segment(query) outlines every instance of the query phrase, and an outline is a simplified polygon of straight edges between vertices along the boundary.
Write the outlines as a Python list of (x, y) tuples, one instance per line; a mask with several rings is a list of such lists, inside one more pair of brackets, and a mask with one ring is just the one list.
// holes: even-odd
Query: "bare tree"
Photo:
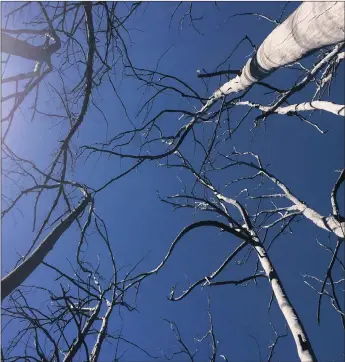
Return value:
[[(2, 145), (4, 161), (3, 175), (16, 187), (14, 198), (3, 195), (4, 207), (2, 217), (7, 215), (20, 204), (24, 196), (35, 195), (33, 222), (33, 231), (38, 227), (38, 231), (30, 247), (17, 268), (2, 280), (3, 299), (23, 282), (43, 260), (61, 236), (74, 221), (78, 220), (83, 240), (85, 232), (81, 226), (78, 217), (83, 213), (90, 202), (94, 203), (95, 195), (109, 185), (135, 168), (136, 164), (110, 181), (103, 184), (98, 190), (70, 179), (68, 175), (74, 168), (76, 160), (72, 142), (83, 123), (89, 107), (94, 104), (93, 93), (115, 61), (112, 47), (119, 49), (118, 43), (122, 39), (119, 30), (140, 4), (134, 4), (123, 18), (118, 18), (115, 14), (115, 3), (110, 7), (105, 3), (100, 7), (91, 3), (67, 4), (43, 3), (19, 5), (5, 13), (6, 25), (28, 7), (34, 13), (31, 23), (37, 24), (44, 29), (13, 29), (3, 28), (2, 52), (9, 54), (5, 62), (5, 71), (11, 64), (10, 57), (15, 56), (37, 61), (33, 72), (14, 75), (3, 79), (3, 83), (15, 83), (15, 91), (3, 96), (2, 103), (8, 105), (9, 113), (2, 116), (3, 132)], [(32, 121), (38, 115), (63, 121), (62, 125), (66, 132), (62, 140), (57, 141), (58, 149), (53, 149), (54, 155), (48, 167), (43, 168), (38, 162), (19, 155), (7, 141), (15, 117), (32, 92), (36, 92), (33, 103)], [(42, 102), (39, 92), (50, 72), (56, 73), (61, 80), (60, 84), (49, 83), (50, 88), (55, 91), (57, 98), (61, 101), (56, 113), (40, 109)], [(47, 191), (55, 193), (54, 199), (42, 221), (38, 220), (39, 202)], [(55, 216), (54, 224), (61, 221), (30, 256), (35, 244), (42, 238), (44, 231)], [(71, 67), (78, 70), (80, 77), (70, 90), (68, 83)], [(77, 207), (73, 207), (73, 199), (70, 193), (80, 189), (83, 194), (83, 199)], [(105, 47), (96, 45), (97, 38), (104, 36), (102, 27), (108, 24)], [(34, 45), (29, 42), (31, 36), (42, 38), (46, 36), (46, 42), (42, 45)], [(79, 62), (85, 64), (83, 73), (78, 66)], [(24, 41), (13, 37), (27, 36)], [(68, 208), (61, 213), (61, 207)], [(49, 45), (51, 38), (55, 43)], [(63, 57), (59, 62), (57, 56)], [(63, 220), (65, 214), (69, 215)]]
[[(264, 243), (268, 238), (268, 232), (271, 226), (266, 226), (266, 230), (262, 237), (260, 237), (260, 231), (264, 229), (260, 223), (258, 228), (251, 220), (250, 215), (246, 209), (239, 201), (234, 198), (230, 198), (225, 196), (216, 189), (211, 182), (205, 175), (205, 170), (201, 171), (204, 176), (197, 172), (189, 162), (185, 159), (181, 153), (178, 153), (181, 162), (177, 164), (169, 164), (169, 167), (184, 167), (195, 176), (197, 182), (201, 184), (206, 190), (200, 192), (201, 194), (208, 195), (207, 190), (211, 192), (210, 196), (200, 196), (193, 194), (182, 194), (175, 195), (169, 198), (177, 201), (164, 201), (176, 207), (197, 207), (206, 212), (212, 211), (222, 218), (224, 222), (212, 219), (199, 221), (186, 227), (173, 242), (164, 260), (166, 263), (177, 243), (189, 232), (197, 228), (209, 226), (217, 228), (241, 239), (242, 242), (226, 260), (221, 264), (217, 270), (210, 275), (203, 278), (194, 283), (178, 297), (175, 297), (175, 290), (173, 289), (170, 296), (170, 300), (180, 300), (187, 296), (195, 287), (202, 284), (205, 286), (212, 285), (241, 284), (265, 276), (270, 282), (273, 294), (286, 321), (294, 338), (298, 354), (301, 361), (315, 361), (316, 357), (311, 344), (302, 323), (285, 290), (282, 282), (278, 275), (276, 268), (270, 259)], [(257, 266), (253, 275), (237, 281), (227, 282), (213, 282), (214, 278), (218, 277), (221, 272), (237, 255), (239, 252), (248, 247), (255, 251), (258, 257), (257, 262), (261, 265), (263, 272), (257, 273)], [(237, 211), (239, 217), (234, 217), (234, 211), (230, 211), (230, 207)], [(181, 199), (186, 199), (187, 203), (185, 204), (179, 201)], [(275, 234), (274, 239), (279, 236)], [(257, 215), (254, 216), (256, 221)]]
[[(199, 286), (203, 288), (231, 285), (247, 285), (260, 279), (267, 280), (269, 285), (275, 300), (294, 339), (298, 357), (303, 361), (317, 361), (314, 347), (294, 306), (294, 300), (276, 271), (280, 268), (271, 256), (270, 248), (277, 239), (292, 229), (296, 221), (307, 222), (328, 232), (331, 239), (338, 239), (335, 248), (318, 242), (331, 256), (327, 269), (321, 276), (303, 274), (304, 281), (318, 293), (316, 321), (321, 322), (321, 302), (326, 295), (345, 326), (340, 292), (344, 279), (336, 268), (345, 269), (339, 256), (343, 247), (345, 225), (339, 194), (344, 182), (344, 169), (331, 190), (330, 214), (325, 216), (305, 201), (263, 165), (258, 155), (251, 152), (229, 152), (238, 130), (243, 130), (246, 121), (251, 118), (255, 129), (266, 124), (269, 116), (278, 115), (285, 120), (290, 116), (312, 126), (323, 134), (327, 132), (313, 120), (318, 111), (343, 117), (345, 107), (329, 99), (333, 83), (344, 60), (344, 2), (303, 3), (284, 21), (284, 8), (279, 18), (273, 19), (263, 14), (248, 12), (234, 15), (258, 17), (277, 25), (258, 48), (247, 34), (213, 71), (197, 70), (197, 86), (159, 69), (167, 51), (158, 60), (155, 68), (142, 67), (131, 55), (131, 31), (125, 27), (140, 9), (147, 9), (144, 3), (87, 2), (73, 3), (37, 2), (3, 6), (5, 22), (2, 31), (3, 72), (2, 125), (3, 178), (9, 186), (2, 196), (2, 219), (14, 216), (29, 198), (32, 211), (32, 230), (36, 233), (16, 264), (1, 280), (4, 316), (9, 325), (20, 319), (25, 325), (2, 350), (2, 359), (10, 361), (23, 359), (51, 361), (83, 359), (90, 361), (101, 360), (105, 341), (115, 344), (114, 360), (121, 358), (120, 341), (140, 348), (125, 338), (121, 330), (113, 332), (110, 322), (118, 309), (135, 310), (140, 285), (148, 277), (157, 274), (166, 264), (177, 244), (189, 231), (210, 225), (240, 242), (213, 273), (197, 280), (178, 296), (174, 287), (169, 299), (175, 301), (182, 300)], [(117, 182), (147, 161), (154, 161), (163, 167), (187, 172), (185, 192), (161, 200), (175, 207), (201, 211), (208, 216), (184, 228), (174, 241), (160, 264), (150, 271), (134, 274), (134, 268), (120, 277), (106, 224), (96, 212), (98, 201)], [(41, 118), (52, 127), (62, 127), (50, 149), (45, 149), (47, 161), (20, 152), (11, 140), (22, 113), (33, 122)], [(201, 36), (203, 15), (199, 15), (197, 3), (178, 3), (172, 13), (169, 28), (182, 9), (178, 26), (181, 31), (187, 23)], [(73, 260), (68, 255), (73, 276), (64, 269), (47, 262), (47, 258), (60, 239), (70, 235), (75, 252)], [(117, 88), (119, 77), (143, 89), (143, 101), (134, 121)], [(80, 172), (93, 156), (108, 160), (112, 176), (100, 177), (96, 185)], [(118, 121), (115, 112), (109, 120), (100, 103), (105, 82), (125, 116), (126, 123)], [(102, 270), (103, 254), (95, 267), (93, 255), (86, 255), (89, 240), (101, 240), (112, 267), (111, 276)], [(218, 276), (240, 255), (242, 259), (239, 264), (254, 269), (250, 274), (234, 280), (217, 280)], [(218, 186), (212, 175), (226, 172), (229, 168), (238, 170), (239, 177), (229, 178), (229, 185), (241, 186), (240, 194), (227, 196), (226, 185)], [(36, 268), (53, 272), (58, 276), (51, 286), (27, 286)], [(78, 139), (87, 127), (87, 118), (94, 118), (99, 126), (102, 120), (107, 130), (102, 138)], [(169, 323), (182, 350), (166, 358), (182, 355), (193, 361), (194, 354), (183, 340), (179, 328), (168, 318)], [(252, 56), (241, 70), (230, 67), (232, 58), (244, 45), (249, 46)], [(210, 329), (200, 343), (209, 336), (212, 348), (210, 361), (216, 361), (218, 354), (211, 313), (209, 309)], [(268, 77), (276, 71), (289, 73), (288, 86), (277, 85)], [(275, 338), (269, 349), (268, 361), (272, 359), (276, 344), (282, 336), (272, 326)], [(44, 311), (30, 295), (34, 290), (44, 302)], [(22, 58), (23, 70), (14, 67), (16, 57)], [(304, 102), (295, 102), (294, 95), (305, 94)], [(174, 100), (164, 101), (166, 95), (175, 96)], [(157, 357), (143, 350), (149, 358)], [(24, 24), (23, 13), (29, 18)]]
[[(197, 353), (197, 349), (195, 352), (191, 352), (190, 348), (189, 348), (187, 343), (184, 341), (179, 329), (175, 322), (171, 321), (167, 319), (163, 319), (170, 325), (170, 327), (175, 337), (175, 338), (178, 343), (179, 349), (177, 352), (174, 352), (169, 356), (162, 351), (162, 353), (167, 360), (172, 360), (175, 356), (186, 355), (189, 361), (193, 362)], [(209, 339), (209, 344), (211, 348), (211, 353), (209, 357), (209, 362), (215, 362), (216, 360), (218, 349), (218, 342), (216, 339), (215, 330), (210, 305), (210, 300), (208, 300), (208, 307), (207, 311), (209, 319), (209, 330), (200, 338), (194, 338), (194, 341), (199, 344), (204, 342), (205, 340)], [(226, 361), (227, 361), (226, 357), (223, 355), (220, 356)]]
[[(98, 250), (104, 257), (99, 257), (95, 266), (95, 258), (90, 254), (84, 251), (82, 260), (77, 256), (79, 263), (76, 267), (70, 264), (71, 273), (41, 260), (41, 266), (56, 275), (59, 285), (51, 287), (47, 286), (23, 285), (11, 294), (3, 308), (4, 333), (13, 334), (12, 323), (19, 320), (23, 326), (10, 340), (9, 344), (2, 344), (2, 361), (28, 360), (61, 361), (73, 361), (79, 359), (90, 361), (97, 361), (102, 360), (101, 351), (105, 341), (114, 346), (114, 358), (118, 360), (124, 352), (120, 344), (127, 344), (139, 349), (145, 355), (150, 358), (156, 358), (124, 336), (120, 327), (114, 334), (115, 329), (108, 325), (111, 319), (120, 321), (117, 326), (121, 326), (121, 309), (136, 311), (136, 301), (141, 283), (145, 277), (137, 278), (134, 274), (136, 267), (124, 269), (117, 267), (114, 253), (105, 223), (93, 210), (94, 220), (88, 227), (94, 228), (99, 242)], [(105, 275), (102, 265), (111, 263), (111, 275)], [(36, 295), (35, 299), (30, 298), (30, 294)]]
[[(333, 78), (335, 69), (344, 58), (344, 20), (342, 16), (344, 9), (344, 3), (340, 2), (331, 3), (323, 2), (316, 4), (305, 2), (267, 37), (257, 50), (249, 37), (245, 36), (225, 61), (218, 65), (216, 72), (198, 74), (202, 79), (231, 74), (238, 74), (235, 78), (231, 79), (224, 83), (208, 97), (202, 97), (189, 85), (176, 77), (153, 70), (138, 68), (131, 64), (126, 67), (128, 74), (145, 85), (147, 90), (152, 90), (152, 96), (148, 96), (138, 115), (147, 110), (142, 125), (114, 136), (109, 141), (98, 146), (86, 146), (82, 149), (91, 153), (99, 153), (133, 159), (144, 159), (153, 160), (172, 155), (193, 132), (199, 126), (217, 119), (218, 115), (232, 109), (238, 105), (260, 110), (261, 114), (255, 118), (255, 126), (274, 113), (292, 115), (315, 127), (322, 133), (324, 132), (309, 119), (300, 114), (300, 112), (317, 109), (344, 116), (344, 106), (320, 100), (322, 90)], [(305, 76), (299, 76), (290, 89), (280, 89), (261, 80), (279, 68), (288, 67), (298, 65)], [(168, 91), (178, 94), (189, 101), (196, 100), (199, 104), (193, 109), (164, 109), (149, 117), (151, 109), (159, 96)], [(249, 60), (243, 70), (219, 70), (219, 67), (229, 60), (237, 48), (244, 40), (249, 41), (256, 55)], [(251, 101), (243, 101), (255, 84), (273, 91), (276, 96), (271, 105), (267, 106)], [(311, 82), (316, 82), (315, 96), (320, 99), (284, 106), (295, 93), (300, 92)], [(162, 118), (175, 113), (180, 114), (180, 118), (189, 120), (173, 134), (165, 134), (163, 126), (159, 122)], [(139, 154), (126, 153), (123, 149), (138, 137), (142, 138), (142, 145)], [(319, 59), (308, 69), (298, 62), (302, 59), (319, 51)], [(231, 136), (248, 115), (249, 111), (235, 126), (229, 128), (227, 133)], [(212, 110), (219, 101), (223, 101), (218, 110)], [(234, 95), (233, 99), (228, 99), (228, 95)], [(157, 149), (156, 154), (152, 153), (152, 149)]]
[[(3, 62), (2, 80), (3, 84), (2, 145), (3, 166), (2, 175), (8, 185), (2, 196), (3, 205), (2, 218), (8, 218), (20, 211), (25, 199), (30, 198), (32, 207), (32, 230), (35, 236), (11, 271), (2, 276), (1, 285), (6, 334), (13, 334), (12, 324), (19, 320), (26, 325), (2, 346), (2, 359), (11, 361), (18, 360), (70, 361), (80, 358), (90, 361), (98, 361), (105, 341), (118, 345), (123, 342), (138, 348), (136, 344), (126, 339), (120, 329), (117, 335), (109, 333), (109, 320), (119, 309), (136, 310), (136, 299), (143, 276), (138, 282), (133, 274), (135, 267), (123, 273), (117, 267), (105, 223), (95, 211), (99, 193), (136, 168), (139, 163), (134, 163), (108, 180), (103, 180), (97, 189), (75, 178), (77, 137), (91, 107), (105, 116), (95, 101), (96, 91), (101, 85), (104, 77), (111, 80), (109, 75), (114, 67), (121, 68), (121, 63), (129, 62), (124, 35), (128, 32), (124, 25), (141, 4), (133, 3), (121, 16), (116, 13), (121, 4), (84, 2), (71, 4), (37, 2), (20, 4), (2, 4), (5, 19), (2, 30), (2, 53), (6, 55)], [(16, 123), (20, 122), (20, 114), (24, 108), (33, 122), (42, 117), (53, 126), (60, 125), (62, 131), (51, 148), (44, 151), (50, 157), (47, 165), (39, 158), (21, 154), (11, 139)], [(71, 247), (68, 257), (73, 276), (69, 275), (68, 271), (48, 263), (46, 259), (62, 236), (72, 236)], [(113, 274), (108, 276), (99, 263), (94, 267), (95, 255), (87, 255), (87, 246), (91, 236), (95, 242), (98, 234), (100, 254), (104, 242), (105, 252), (102, 262), (112, 264)], [(29, 286), (30, 278), (37, 268), (49, 270), (57, 275), (54, 283)], [(28, 65), (29, 71), (20, 73), (13, 65), (16, 57), (20, 57), (24, 68)], [(79, 229), (79, 237), (66, 232), (73, 229), (72, 223)], [(50, 104), (46, 104), (45, 91), (51, 96)], [(115, 353), (115, 360), (123, 352), (117, 347)], [(29, 21), (24, 25), (23, 14), (29, 16)]]

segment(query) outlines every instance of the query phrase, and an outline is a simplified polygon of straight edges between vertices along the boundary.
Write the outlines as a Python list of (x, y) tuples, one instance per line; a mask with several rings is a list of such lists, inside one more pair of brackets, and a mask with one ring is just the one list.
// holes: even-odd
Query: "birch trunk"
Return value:
[(285, 291), (276, 271), (267, 254), (263, 246), (256, 244), (255, 248), (259, 257), (260, 262), (269, 280), (275, 297), (280, 309), (284, 316), (295, 341), (298, 355), (301, 361), (306, 362), (317, 361), (317, 359), (312, 348), (312, 347), (302, 323), (296, 311), (293, 307)]
[(41, 263), (47, 255), (53, 248), (56, 243), (61, 236), (84, 210), (90, 201), (89, 197), (87, 197), (79, 204), (77, 208), (70, 213), (65, 220), (62, 220), (60, 224), (49, 234), (26, 260), (5, 277), (1, 281), (1, 300), (3, 300), (26, 280)]
[(236, 200), (226, 197), (218, 192), (216, 190), (213, 186), (204, 182), (196, 173), (195, 175), (198, 180), (213, 192), (217, 199), (225, 202), (235, 207), (239, 210), (245, 224), (245, 227), (251, 236), (250, 241), (246, 238), (241, 237), (241, 239), (250, 243), (255, 249), (262, 267), (271, 285), (272, 291), (277, 301), (279, 307), (287, 323), (295, 341), (298, 355), (301, 362), (316, 362), (317, 360), (308, 337), (301, 321), (296, 311), (293, 307), (286, 293), (275, 269), (266, 251), (259, 238), (253, 229), (248, 213), (242, 205)]
[(323, 47), (344, 41), (344, 22), (345, 2), (304, 2), (281, 24), (275, 28), (267, 38), (262, 43), (254, 57), (248, 60), (240, 75), (227, 82), (214, 93), (213, 97), (217, 99), (227, 94), (239, 92), (245, 90), (256, 82), (266, 77), (280, 67), (295, 62), (302, 58)]

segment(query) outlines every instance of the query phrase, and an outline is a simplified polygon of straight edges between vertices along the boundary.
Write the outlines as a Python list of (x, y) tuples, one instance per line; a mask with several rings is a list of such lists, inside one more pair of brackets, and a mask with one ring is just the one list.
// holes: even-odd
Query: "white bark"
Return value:
[(240, 213), (245, 223), (241, 228), (249, 231), (251, 238), (250, 244), (251, 243), (255, 249), (259, 258), (261, 265), (264, 270), (265, 274), (268, 278), (279, 307), (287, 323), (295, 341), (298, 355), (301, 362), (316, 362), (317, 360), (308, 337), (301, 321), (296, 311), (293, 307), (286, 293), (275, 269), (265, 249), (257, 235), (253, 229), (249, 218), (247, 212), (238, 201), (227, 197), (221, 194), (211, 185), (203, 181), (198, 175), (194, 173), (198, 180), (213, 192), (218, 199), (236, 207)]
[(300, 361), (307, 362), (315, 361), (317, 360), (309, 341), (308, 337), (298, 316), (296, 311), (293, 307), (274, 268), (263, 246), (257, 245), (255, 247), (261, 263), (266, 275), (269, 279), (274, 295), (287, 323), (295, 341), (297, 351)]
[(102, 319), (102, 323), (101, 327), (97, 336), (97, 339), (95, 344), (90, 355), (90, 361), (92, 362), (96, 362), (98, 361), (101, 350), (102, 345), (105, 339), (107, 331), (109, 319), (111, 315), (114, 305), (114, 303), (110, 303), (112, 304), (109, 306), (105, 315)]
[[(279, 107), (274, 110), (274, 113), (277, 113), (283, 115), (290, 113), (294, 113), (298, 112), (319, 110), (326, 111), (332, 113), (336, 115), (343, 116), (345, 115), (345, 106), (328, 101), (312, 101), (310, 102), (306, 102), (298, 104), (295, 104), (283, 107)], [(252, 107), (258, 109), (263, 112), (268, 112), (273, 108), (270, 106), (265, 106), (247, 101), (242, 102), (237, 102), (236, 105), (243, 105)]]
[[(332, 72), (329, 72), (329, 68), (328, 70), (327, 67), (324, 73), (325, 74), (326, 72), (327, 76), (323, 77), (321, 77), (321, 80), (320, 87), (322, 87), (331, 80), (333, 75)], [(340, 52), (334, 60), (334, 65), (338, 65), (341, 61), (345, 59), (345, 52)]]
[(296, 209), (302, 212), (303, 215), (317, 226), (327, 231), (334, 233), (338, 238), (345, 239), (345, 221), (339, 221), (333, 216), (324, 217), (318, 213), (314, 210), (308, 207), (304, 203), (296, 204)]
[(243, 91), (259, 80), (267, 76), (280, 67), (297, 61), (317, 49), (344, 41), (344, 16), (345, 6), (344, 2), (303, 2), (283, 23), (276, 27), (260, 46), (255, 56), (249, 60), (243, 69), (241, 75), (237, 76), (226, 83), (213, 94), (213, 98), (219, 98), (227, 94)]

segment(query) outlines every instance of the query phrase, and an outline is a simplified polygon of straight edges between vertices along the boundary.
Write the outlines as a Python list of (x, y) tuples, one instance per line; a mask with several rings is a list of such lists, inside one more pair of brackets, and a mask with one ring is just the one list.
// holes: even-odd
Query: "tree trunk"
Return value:
[(316, 356), (313, 351), (312, 347), (302, 323), (296, 311), (293, 307), (286, 293), (275, 269), (265, 249), (255, 231), (253, 230), (249, 216), (244, 207), (236, 200), (226, 197), (218, 192), (216, 190), (212, 185), (203, 181), (199, 176), (195, 174), (198, 180), (213, 192), (217, 199), (236, 207), (240, 212), (244, 222), (245, 228), (250, 235), (250, 242), (247, 237), (238, 236), (243, 240), (249, 242), (255, 249), (262, 267), (271, 285), (272, 290), (277, 301), (279, 307), (287, 323), (295, 341), (298, 355), (301, 362), (316, 362), (317, 360)]
[(24, 58), (41, 62), (47, 60), (51, 54), (55, 52), (60, 49), (61, 45), (60, 39), (58, 37), (54, 38), (55, 42), (46, 48), (42, 45), (43, 46), (35, 46), (27, 42), (10, 36), (2, 31), (1, 34), (1, 51), (8, 54), (18, 56)]
[(14, 38), (10, 36), (3, 32), (2, 31), (1, 38), (1, 51), (5, 53), (37, 61), (41, 61), (45, 59), (45, 53), (42, 46), (35, 46), (19, 39)]
[(60, 224), (50, 233), (27, 259), (1, 280), (1, 300), (3, 300), (26, 280), (41, 263), (61, 236), (70, 226), (81, 213), (83, 212), (90, 201), (90, 197), (86, 197), (83, 202), (79, 204), (77, 208), (70, 213), (65, 220), (62, 220)]
[(248, 60), (240, 75), (227, 82), (213, 94), (213, 98), (219, 98), (223, 95), (243, 91), (256, 82), (266, 77), (280, 67), (295, 62), (302, 58), (323, 47), (344, 41), (344, 16), (345, 6), (344, 2), (304, 2), (281, 24), (275, 28), (263, 42), (254, 57)]
[[(69, 346), (68, 352), (65, 356), (63, 362), (72, 362), (76, 360), (74, 358), (80, 348), (85, 342), (85, 338), (87, 337), (90, 330), (97, 318), (100, 311), (102, 305), (102, 301), (99, 301), (96, 308), (90, 317), (85, 323), (85, 324), (83, 328), (80, 332), (77, 337), (74, 341), (71, 346)], [(99, 297), (103, 298), (103, 294)]]
[(96, 342), (92, 350), (90, 357), (90, 362), (98, 362), (100, 353), (101, 352), (101, 348), (106, 336), (109, 320), (110, 317), (114, 306), (113, 302), (108, 308), (106, 313), (104, 317), (102, 319), (102, 324), (98, 334)]
[(315, 362), (317, 359), (314, 353), (306, 333), (302, 324), (285, 291), (276, 271), (267, 254), (266, 251), (262, 245), (256, 245), (255, 248), (259, 257), (260, 262), (264, 270), (266, 275), (269, 279), (272, 289), (280, 309), (284, 316), (295, 341), (299, 358), (304, 362)]

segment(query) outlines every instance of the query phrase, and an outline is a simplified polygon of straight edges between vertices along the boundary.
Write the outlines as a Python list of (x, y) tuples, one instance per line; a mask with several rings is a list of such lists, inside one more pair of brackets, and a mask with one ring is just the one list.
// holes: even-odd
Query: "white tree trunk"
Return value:
[(264, 270), (266, 275), (269, 279), (273, 292), (280, 309), (284, 316), (295, 341), (297, 352), (301, 362), (315, 362), (317, 359), (301, 322), (286, 293), (274, 267), (269, 258), (263, 246), (257, 245), (255, 248), (259, 257), (260, 262)]
[[(271, 285), (272, 291), (277, 301), (279, 307), (287, 323), (295, 341), (297, 351), (300, 361), (305, 362), (316, 362), (317, 359), (309, 339), (301, 321), (297, 313), (289, 299), (284, 289), (281, 281), (273, 264), (269, 258), (264, 246), (253, 229), (247, 212), (238, 201), (227, 197), (221, 194), (211, 185), (205, 182), (196, 174), (194, 174), (198, 180), (214, 193), (218, 200), (222, 201), (236, 207), (240, 213), (245, 223), (242, 227), (248, 231), (251, 236), (251, 241), (248, 242), (252, 244), (256, 251), (261, 265)], [(246, 237), (241, 239), (249, 241)]]
[(304, 2), (281, 24), (275, 28), (267, 38), (262, 43), (254, 57), (248, 60), (240, 75), (227, 82), (213, 94), (213, 98), (219, 98), (223, 95), (239, 92), (245, 90), (259, 80), (267, 76), (280, 67), (292, 63), (317, 50), (328, 45), (335, 44), (344, 41), (344, 22), (345, 2)]

